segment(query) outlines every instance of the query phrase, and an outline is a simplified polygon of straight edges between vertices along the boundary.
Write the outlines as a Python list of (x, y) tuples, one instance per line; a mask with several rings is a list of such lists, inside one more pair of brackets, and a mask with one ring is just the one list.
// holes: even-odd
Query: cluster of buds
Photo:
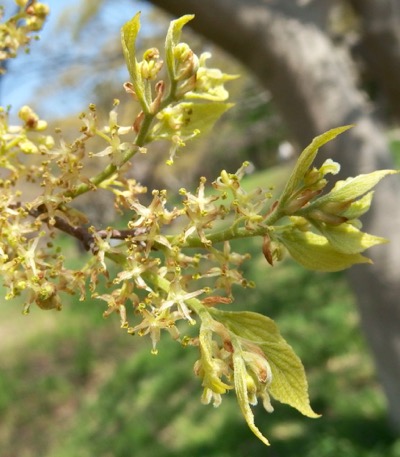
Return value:
[[(268, 392), (268, 388), (272, 381), (272, 370), (266, 355), (259, 345), (230, 331), (226, 326), (217, 320), (209, 317), (204, 319), (200, 329), (199, 338), (192, 341), (192, 344), (198, 345), (200, 349), (200, 359), (194, 364), (194, 371), (196, 375), (202, 378), (203, 391), (202, 402), (206, 404), (213, 403), (217, 408), (221, 403), (223, 394), (235, 388), (236, 378), (243, 377), (242, 381), (245, 385), (249, 403), (255, 406), (258, 402), (258, 397), (262, 398), (264, 407), (269, 412), (273, 411)], [(245, 370), (238, 370), (235, 364), (235, 359), (240, 355)]]
[[(15, 0), (16, 5), (19, 7), (19, 11), (7, 20), (0, 28), (0, 61), (15, 57), (19, 48), (28, 46), (32, 38), (32, 32), (37, 32), (41, 30), (46, 20), (50, 10), (48, 6), (35, 0)], [(0, 20), (4, 13), (2, 5), (0, 8)]]
[(144, 143), (162, 139), (171, 142), (170, 153), (168, 164), (172, 164), (176, 153), (179, 148), (185, 146), (186, 142), (201, 134), (207, 132), (220, 116), (233, 105), (225, 102), (229, 95), (224, 86), (225, 82), (234, 79), (238, 76), (224, 74), (219, 70), (206, 67), (206, 61), (210, 56), (209, 52), (197, 56), (187, 43), (179, 42), (183, 26), (192, 19), (193, 15), (186, 15), (172, 22), (167, 34), (165, 48), (165, 62), (167, 69), (168, 80), (160, 77), (164, 62), (160, 57), (159, 51), (153, 47), (145, 52), (141, 61), (136, 60), (136, 38), (140, 28), (139, 13), (134, 18), (122, 27), (122, 42), (124, 53), (131, 79), (125, 86), (128, 93), (132, 94), (141, 106), (141, 111), (134, 123), (135, 130), (139, 132), (142, 126), (151, 123), (155, 117), (154, 125), (147, 133)]
[[(273, 412), (271, 396), (296, 408), (308, 417), (319, 417), (310, 407), (307, 392), (307, 384), (303, 367), (301, 362), (280, 334), (275, 324), (271, 319), (253, 312), (225, 312), (214, 308), (208, 313), (201, 312), (202, 321), (198, 337), (188, 342), (200, 348), (200, 358), (195, 364), (193, 372), (202, 379), (203, 392), (202, 402), (207, 404), (212, 402), (214, 406), (220, 406), (222, 395), (231, 390), (235, 390), (241, 410), (250, 428), (260, 440), (269, 445), (268, 441), (254, 424), (254, 418), (251, 407), (257, 405), (259, 398), (267, 412)], [(286, 369), (290, 364), (290, 373)]]
[(246, 170), (249, 166), (249, 162), (244, 162), (234, 175), (223, 170), (220, 176), (213, 184), (214, 188), (223, 194), (231, 194), (232, 200), (231, 205), (235, 212), (235, 224), (243, 223), (250, 232), (258, 228), (264, 219), (262, 212), (271, 196), (269, 192), (267, 192), (261, 188), (256, 188), (250, 192), (245, 191), (241, 185), (240, 181), (245, 176)]
[(19, 118), (23, 121), (23, 125), (14, 126), (9, 124), (9, 112), (0, 106), (0, 138), (1, 166), (5, 169), (7, 169), (7, 173), (2, 175), (3, 179), (6, 175), (9, 181), (13, 182), (17, 177), (21, 178), (20, 172), (24, 174), (28, 172), (27, 168), (20, 156), (28, 154), (46, 154), (54, 148), (54, 140), (52, 136), (43, 133), (47, 126), (46, 122), (40, 119), (38, 115), (28, 106), (23, 106), (19, 112)]
[[(310, 167), (320, 147), (351, 127), (346, 126), (331, 130), (315, 138), (309, 147), (304, 150), (297, 163), (279, 200), (273, 207), (265, 222), (271, 226), (264, 240), (264, 254), (271, 265), (275, 256), (281, 255), (281, 246), (285, 247), (294, 259), (307, 268), (322, 271), (335, 271), (342, 270), (358, 263), (370, 263), (370, 259), (361, 254), (364, 250), (388, 240), (361, 231), (362, 225), (359, 218), (369, 210), (372, 199), (372, 188), (386, 176), (397, 172), (393, 170), (381, 170), (342, 181), (338, 181), (330, 192), (322, 194), (327, 182), (325, 175), (330, 174), (337, 174), (341, 168), (338, 164), (329, 159), (318, 169)], [(280, 219), (280, 224), (274, 225)]]

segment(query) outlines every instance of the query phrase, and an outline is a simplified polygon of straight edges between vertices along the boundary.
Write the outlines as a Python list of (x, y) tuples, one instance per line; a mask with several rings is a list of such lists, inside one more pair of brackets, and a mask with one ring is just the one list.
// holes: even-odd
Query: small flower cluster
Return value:
[(2, 275), (3, 283), (9, 290), (5, 298), (11, 299), (24, 294), (24, 313), (28, 313), (32, 302), (43, 309), (61, 309), (61, 298), (58, 292), (62, 291), (71, 294), (80, 289), (83, 294), (84, 284), (79, 279), (79, 274), (65, 268), (63, 254), (52, 241), (52, 234), (48, 234), (42, 227), (40, 220), (30, 217), (25, 208), (6, 205), (2, 202), (0, 208), (1, 212), (0, 225), (1, 240), (0, 253), (0, 270)]
[[(33, 302), (44, 308), (61, 308), (60, 292), (80, 291), (82, 300), (85, 296), (85, 285), (88, 280), (93, 295), (108, 302), (107, 315), (115, 311), (121, 315), (122, 327), (144, 335), (144, 328), (149, 329), (155, 352), (161, 328), (173, 329), (176, 338), (175, 321), (183, 318), (193, 324), (192, 311), (185, 305), (186, 300), (214, 289), (215, 285), (194, 287), (189, 283), (194, 279), (203, 283), (213, 281), (230, 294), (233, 283), (247, 284), (236, 268), (247, 256), (231, 255), (228, 240), (221, 254), (206, 241), (204, 229), (212, 229), (212, 221), (226, 217), (223, 208), (212, 205), (214, 198), (203, 197), (205, 180), (201, 180), (197, 195), (186, 193), (182, 208), (169, 210), (165, 191), (154, 191), (151, 203), (145, 207), (138, 198), (146, 190), (133, 179), (126, 178), (124, 165), (138, 152), (146, 152), (145, 146), (160, 128), (160, 120), (171, 106), (178, 111), (170, 116), (172, 127), (167, 137), (177, 135), (177, 125), (191, 125), (192, 119), (181, 120), (182, 101), (188, 93), (195, 93), (197, 85), (197, 72), (202, 69), (201, 60), (188, 47), (177, 42), (176, 30), (180, 30), (185, 21), (178, 21), (171, 27), (169, 52), (172, 56), (175, 70), (167, 101), (159, 97), (165, 93), (156, 90), (166, 84), (162, 81), (155, 84), (155, 96), (152, 100), (152, 85), (162, 66), (158, 51), (151, 49), (144, 53), (143, 61), (139, 62), (132, 58), (134, 75), (133, 82), (125, 85), (141, 104), (143, 111), (133, 123), (133, 127), (119, 126), (116, 108), (111, 111), (108, 124), (100, 128), (94, 104), (89, 106), (89, 112), (81, 114), (82, 127), (78, 138), (69, 144), (61, 138), (56, 146), (56, 139), (46, 133), (47, 125), (28, 106), (20, 109), (21, 126), (9, 126), (7, 113), (2, 110), (1, 135), (2, 166), (7, 172), (1, 184), (7, 191), (3, 193), (2, 239), (8, 241), (7, 249), (3, 249), (4, 284), (11, 289), (8, 299), (25, 291), (29, 296), (25, 306), (26, 312)], [(73, 208), (73, 201), (82, 194), (100, 187), (114, 193), (116, 207), (122, 212), (131, 213), (132, 217), (126, 228), (101, 230), (91, 227), (85, 215)], [(63, 259), (54, 240), (60, 230), (78, 239), (94, 255), (79, 271), (67, 270), (63, 265)], [(211, 248), (208, 254), (190, 256), (183, 253), (182, 248), (190, 235), (199, 236)], [(210, 71), (210, 84), (214, 89), (213, 99), (218, 98), (215, 91), (221, 91), (221, 98), (228, 97), (222, 83), (230, 78), (220, 72)], [(182, 236), (179, 232), (176, 236), (163, 234), (164, 228), (183, 216), (190, 220)], [(39, 185), (43, 191), (32, 200), (14, 189), (23, 181)], [(110, 161), (101, 172), (89, 178), (86, 165), (88, 160), (107, 157)], [(106, 295), (96, 292), (100, 275), (105, 276), (113, 290)], [(110, 277), (108, 259), (118, 264), (121, 269), (114, 278)], [(138, 323), (130, 323), (131, 318), (126, 308), (130, 302)], [(203, 71), (200, 79), (203, 88), (207, 81), (207, 71)], [(169, 286), (163, 289), (153, 284), (167, 280)], [(92, 138), (96, 140), (97, 152), (92, 152), (90, 148)], [(213, 109), (212, 104), (205, 102), (201, 109)], [(14, 232), (19, 234), (19, 239), (11, 243)], [(207, 100), (206, 94), (199, 94), (199, 100)], [(211, 125), (215, 118), (215, 112), (208, 120)], [(192, 268), (192, 274), (181, 274)], [(99, 140), (106, 144), (102, 150)], [(152, 106), (149, 115), (146, 106)], [(132, 25), (137, 26), (137, 16)], [(218, 267), (211, 266), (216, 261)]]
[[(298, 409), (301, 413), (309, 417), (319, 417), (310, 407), (307, 392), (307, 383), (301, 362), (280, 334), (275, 324), (271, 319), (253, 312), (228, 312), (212, 308), (208, 312), (200, 311), (201, 321), (199, 337), (186, 342), (200, 347), (200, 358), (195, 364), (193, 372), (202, 379), (203, 393), (201, 402), (208, 404), (212, 402), (215, 407), (220, 405), (224, 393), (234, 389), (242, 412), (250, 428), (258, 438), (266, 444), (270, 444), (255, 425), (251, 406), (257, 405), (259, 398), (267, 412), (273, 412), (271, 396)], [(290, 364), (290, 371), (286, 368)]]
[(209, 52), (198, 56), (193, 52), (188, 44), (179, 41), (183, 26), (192, 19), (193, 15), (187, 15), (171, 23), (166, 39), (165, 59), (168, 73), (168, 82), (163, 79), (157, 80), (164, 63), (160, 56), (160, 52), (154, 48), (145, 51), (141, 61), (136, 60), (136, 37), (140, 28), (139, 13), (134, 18), (122, 27), (122, 43), (124, 52), (131, 78), (131, 82), (125, 84), (126, 89), (139, 103), (142, 109), (134, 123), (135, 130), (139, 131), (141, 126), (151, 122), (155, 119), (154, 125), (149, 129), (145, 142), (149, 142), (162, 139), (171, 142), (169, 159), (167, 163), (172, 164), (176, 153), (179, 148), (185, 146), (186, 142), (201, 134), (205, 133), (225, 111), (233, 105), (224, 102), (228, 97), (228, 93), (224, 86), (225, 82), (234, 79), (238, 76), (224, 74), (219, 70), (206, 67), (206, 61), (210, 56)]
[[(266, 411), (273, 412), (268, 392), (268, 388), (272, 380), (272, 372), (271, 367), (264, 353), (258, 345), (230, 332), (226, 326), (213, 318), (202, 322), (199, 339), (191, 343), (200, 346), (200, 359), (195, 363), (194, 370), (195, 374), (202, 378), (203, 391), (202, 402), (206, 404), (213, 402), (213, 406), (219, 406), (222, 400), (221, 394), (225, 394), (229, 390), (234, 389), (235, 381), (235, 376), (243, 376), (250, 404), (255, 406), (258, 402), (257, 396), (261, 398)], [(234, 358), (239, 354), (244, 364), (245, 370), (235, 370)]]
[(244, 223), (244, 225), (249, 231), (254, 230), (259, 227), (265, 217), (262, 214), (270, 197), (271, 194), (260, 188), (257, 188), (250, 192), (246, 192), (240, 184), (240, 181), (244, 176), (249, 163), (245, 162), (239, 170), (234, 174), (227, 173), (226, 171), (222, 171), (221, 176), (213, 183), (213, 187), (220, 192), (226, 192), (231, 193), (233, 200), (231, 205), (235, 212), (235, 224)]
[[(88, 267), (78, 271), (67, 269), (64, 265), (64, 257), (58, 241), (57, 232), (61, 230), (79, 239), (86, 249), (90, 249), (94, 236), (85, 226), (88, 222), (86, 216), (73, 208), (70, 204), (74, 196), (97, 187), (87, 178), (84, 163), (90, 155), (86, 150), (86, 144), (93, 137), (111, 142), (112, 138), (107, 136), (108, 126), (99, 129), (94, 106), (87, 115), (82, 115), (82, 132), (74, 142), (68, 143), (61, 139), (57, 145), (53, 136), (47, 134), (47, 125), (31, 108), (24, 106), (19, 111), (20, 125), (10, 125), (7, 111), (0, 108), (0, 159), (1, 173), (0, 186), (2, 191), (0, 200), (1, 268), (4, 285), (9, 288), (8, 299), (24, 294), (25, 298), (24, 312), (28, 312), (31, 304), (35, 303), (43, 309), (61, 308), (60, 292), (73, 293), (80, 291), (82, 300), (85, 296), (85, 283), (93, 274)], [(136, 186), (137, 192), (144, 192), (140, 186)], [(110, 115), (110, 119), (114, 120), (114, 110)], [(136, 188), (131, 183), (131, 192)]]
[[(217, 221), (225, 218), (227, 209), (214, 203), (218, 196), (204, 197), (204, 189), (205, 179), (201, 179), (200, 185), (195, 195), (183, 190), (184, 199), (180, 208), (167, 209), (166, 191), (154, 191), (152, 201), (146, 206), (140, 203), (134, 194), (125, 198), (124, 203), (133, 215), (124, 234), (109, 228), (106, 238), (102, 233), (94, 232), (92, 249), (96, 254), (97, 271), (90, 276), (92, 284), (97, 283), (97, 277), (99, 273), (108, 275), (106, 259), (111, 259), (120, 265), (121, 270), (112, 281), (113, 292), (96, 296), (109, 304), (105, 316), (117, 311), (121, 317), (121, 327), (126, 328), (129, 334), (150, 334), (154, 353), (163, 328), (167, 330), (176, 338), (180, 337), (176, 322), (183, 319), (194, 325), (193, 309), (188, 304), (196, 297), (203, 295), (206, 306), (231, 301), (233, 284), (248, 288), (253, 284), (244, 279), (238, 268), (249, 256), (232, 252), (229, 241), (224, 242), (220, 251), (207, 237)], [(177, 235), (167, 234), (164, 228), (173, 225), (179, 225)], [(113, 246), (112, 241), (119, 233), (123, 242)], [(190, 255), (186, 251), (200, 248), (201, 252)], [(218, 290), (225, 295), (211, 295)], [(187, 226), (182, 225), (182, 219), (187, 219)]]
[[(50, 10), (46, 4), (35, 1), (23, 0), (15, 0), (15, 4), (19, 7), (19, 11), (11, 17), (4, 23), (0, 27), (0, 62), (10, 58), (14, 58), (17, 54), (18, 48), (28, 46), (32, 38), (31, 33), (38, 32), (42, 29)], [(0, 5), (0, 21), (4, 14), (4, 7)], [(0, 72), (5, 70), (0, 68)]]

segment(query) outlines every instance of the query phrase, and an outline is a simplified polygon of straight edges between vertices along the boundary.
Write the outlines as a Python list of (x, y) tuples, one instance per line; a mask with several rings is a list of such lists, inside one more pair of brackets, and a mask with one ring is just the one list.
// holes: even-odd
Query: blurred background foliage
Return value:
[[(245, 275), (258, 286), (253, 290), (236, 290), (236, 302), (230, 307), (261, 312), (276, 320), (283, 334), (303, 360), (309, 377), (312, 407), (323, 417), (317, 420), (307, 419), (284, 405), (274, 404), (275, 412), (269, 415), (260, 408), (256, 410), (256, 423), (273, 445), (267, 449), (251, 434), (243, 420), (233, 394), (226, 397), (219, 409), (200, 405), (201, 389), (191, 370), (197, 355), (195, 349), (182, 347), (164, 335), (157, 356), (151, 356), (149, 339), (130, 337), (120, 330), (118, 317), (102, 318), (102, 301), (79, 302), (77, 298), (66, 299), (62, 313), (33, 310), (29, 317), (20, 315), (18, 304), (3, 302), (0, 311), (0, 456), (5, 457), (122, 457), (139, 455), (145, 457), (241, 457), (264, 455), (277, 457), (301, 455), (305, 457), (400, 457), (400, 440), (391, 434), (386, 423), (384, 397), (377, 382), (372, 363), (359, 329), (358, 315), (352, 295), (342, 274), (319, 274), (306, 271), (288, 260), (274, 268), (269, 267), (262, 256), (260, 240), (245, 240), (234, 246), (239, 252), (251, 252), (253, 258), (244, 265)], [(115, 98), (121, 98), (120, 123), (131, 123), (136, 109), (120, 86), (127, 77), (119, 42), (119, 27), (138, 9), (144, 9), (141, 47), (162, 46), (169, 18), (145, 4), (124, 0), (116, 7), (114, 2), (48, 2), (55, 10), (48, 34), (31, 54), (11, 63), (7, 79), (1, 80), (3, 98), (12, 100), (19, 88), (18, 103), (31, 103), (43, 118), (52, 117), (51, 128), (61, 126), (66, 139), (77, 136), (77, 113), (94, 101), (105, 120)], [(172, 168), (166, 165), (165, 145), (154, 145), (147, 155), (133, 165), (132, 174), (150, 188), (168, 188), (173, 195), (180, 187), (192, 188), (202, 175), (214, 179), (222, 168), (234, 172), (244, 160), (250, 160), (257, 171), (245, 178), (248, 186), (282, 184), (287, 162), (295, 153), (269, 94), (238, 64), (213, 45), (186, 31), (185, 39), (198, 51), (211, 50), (214, 64), (228, 73), (240, 73), (243, 78), (231, 84), (231, 95), (237, 106), (222, 119), (210, 135), (188, 146)], [(82, 201), (96, 224), (106, 224), (115, 217), (107, 200)], [(65, 238), (61, 244), (78, 266), (83, 254), (72, 241)], [(395, 130), (391, 134), (393, 150), (400, 167), (400, 134)], [(39, 84), (23, 88), (32, 80)], [(344, 22), (344, 29), (352, 26)]]
[[(312, 407), (323, 417), (316, 420), (308, 419), (286, 406), (274, 402), (275, 412), (269, 415), (260, 407), (255, 409), (258, 427), (270, 438), (273, 447), (267, 448), (252, 436), (241, 416), (234, 395), (227, 395), (218, 409), (200, 404), (201, 387), (190, 369), (197, 357), (196, 350), (189, 347), (183, 348), (164, 334), (156, 357), (150, 354), (150, 343), (147, 338), (131, 337), (119, 329), (119, 319), (115, 316), (105, 320), (101, 317), (103, 306), (99, 301), (81, 303), (77, 299), (66, 302), (61, 313), (45, 313), (34, 309), (29, 317), (20, 316), (14, 304), (7, 303), (0, 312), (2, 333), (0, 392), (0, 446), (4, 457), (26, 456), (67, 457), (105, 456), (119, 457), (140, 455), (147, 457), (194, 456), (237, 457), (263, 455), (284, 456), (335, 457), (339, 455), (350, 457), (399, 457), (400, 441), (391, 435), (386, 425), (384, 399), (376, 379), (371, 361), (358, 327), (358, 316), (353, 299), (341, 274), (318, 274), (306, 271), (289, 260), (277, 268), (267, 267), (257, 240), (245, 240), (236, 249), (252, 252), (252, 259), (245, 266), (246, 276), (256, 282), (257, 287), (251, 291), (238, 289), (232, 309), (247, 309), (265, 313), (277, 321), (283, 334), (303, 360), (309, 377)], [(75, 249), (69, 240), (65, 239), (64, 249)]]

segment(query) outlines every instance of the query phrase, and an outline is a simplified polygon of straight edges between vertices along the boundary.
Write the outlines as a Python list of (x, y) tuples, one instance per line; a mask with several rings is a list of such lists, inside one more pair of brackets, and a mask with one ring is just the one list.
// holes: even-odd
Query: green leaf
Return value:
[(316, 234), (309, 231), (305, 232), (294, 229), (292, 230), (287, 230), (276, 235), (278, 239), (288, 250), (293, 259), (306, 268), (312, 270), (330, 272), (343, 270), (355, 264), (362, 263), (372, 263), (371, 260), (358, 253), (352, 254), (344, 253), (339, 251), (331, 245), (325, 237)]
[(234, 105), (230, 103), (220, 103), (216, 102), (210, 103), (202, 103), (182, 102), (172, 107), (168, 107), (156, 115), (159, 121), (154, 127), (150, 135), (156, 139), (169, 139), (178, 136), (184, 141), (192, 136), (195, 132), (203, 134), (212, 128), (221, 115)]
[(203, 386), (208, 388), (217, 393), (221, 394), (226, 393), (227, 390), (232, 388), (222, 381), (219, 377), (215, 375), (214, 362), (212, 355), (212, 332), (203, 324), (200, 329), (199, 337), (201, 352), (201, 360), (204, 366), (205, 376), (203, 382)]
[(334, 188), (326, 195), (318, 199), (318, 204), (320, 205), (327, 202), (351, 201), (363, 195), (374, 187), (383, 178), (388, 175), (399, 173), (395, 170), (379, 170), (371, 173), (358, 175), (354, 178), (349, 178), (344, 181), (337, 182)]
[(349, 220), (359, 219), (360, 217), (368, 211), (371, 205), (373, 196), (375, 191), (371, 191), (366, 194), (362, 197), (351, 203), (350, 207), (340, 214), (345, 217)]
[(171, 81), (175, 81), (176, 71), (175, 65), (174, 50), (175, 46), (179, 43), (181, 35), (182, 29), (188, 22), (194, 18), (194, 15), (185, 15), (176, 20), (171, 21), (166, 37), (165, 45), (166, 55), (166, 63), (169, 75)]
[(212, 309), (211, 313), (233, 333), (239, 337), (256, 344), (264, 353), (272, 371), (272, 380), (268, 390), (276, 400), (294, 407), (304, 415), (314, 418), (320, 416), (311, 409), (309, 402), (308, 386), (303, 365), (291, 347), (284, 339), (281, 335), (274, 321), (268, 317), (252, 312), (229, 312)]
[(144, 111), (148, 112), (149, 110), (145, 95), (145, 88), (143, 80), (136, 57), (136, 41), (140, 28), (140, 11), (129, 21), (124, 24), (121, 29), (121, 40), (123, 52), (128, 70), (131, 78), (135, 94), (140, 102)]
[(387, 243), (389, 241), (384, 238), (368, 234), (361, 231), (352, 225), (347, 223), (344, 223), (338, 226), (332, 226), (324, 224), (315, 224), (321, 234), (327, 238), (331, 246), (338, 251), (347, 254), (355, 254), (360, 253), (369, 248), (375, 245)]
[(311, 166), (318, 152), (319, 148), (339, 135), (352, 127), (352, 125), (346, 125), (348, 126), (339, 127), (328, 131), (314, 138), (310, 145), (304, 149), (298, 159), (295, 167), (291, 174), (280, 199), (280, 205), (283, 205), (286, 201), (293, 193), (302, 181), (306, 173)]
[(235, 339), (232, 339), (234, 350), (232, 358), (233, 359), (234, 377), (235, 390), (239, 405), (243, 415), (250, 429), (264, 444), (268, 445), (270, 444), (268, 440), (257, 427), (254, 422), (254, 415), (250, 406), (247, 387), (247, 372), (244, 360), (241, 354), (241, 348)]

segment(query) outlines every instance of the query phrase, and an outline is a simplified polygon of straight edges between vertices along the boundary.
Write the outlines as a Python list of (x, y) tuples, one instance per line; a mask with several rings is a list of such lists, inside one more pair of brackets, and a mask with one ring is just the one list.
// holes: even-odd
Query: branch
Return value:
[[(75, 238), (80, 241), (85, 250), (95, 253), (95, 238), (99, 237), (103, 239), (125, 240), (129, 238), (134, 238), (143, 234), (147, 231), (143, 228), (124, 230), (120, 230), (111, 228), (99, 230), (91, 228), (91, 226), (73, 226), (60, 216), (55, 216), (52, 226), (65, 233)], [(36, 218), (46, 213), (46, 208), (42, 205), (37, 208), (28, 211), (29, 215)], [(49, 218), (45, 217), (43, 222), (48, 223), (49, 222)]]

